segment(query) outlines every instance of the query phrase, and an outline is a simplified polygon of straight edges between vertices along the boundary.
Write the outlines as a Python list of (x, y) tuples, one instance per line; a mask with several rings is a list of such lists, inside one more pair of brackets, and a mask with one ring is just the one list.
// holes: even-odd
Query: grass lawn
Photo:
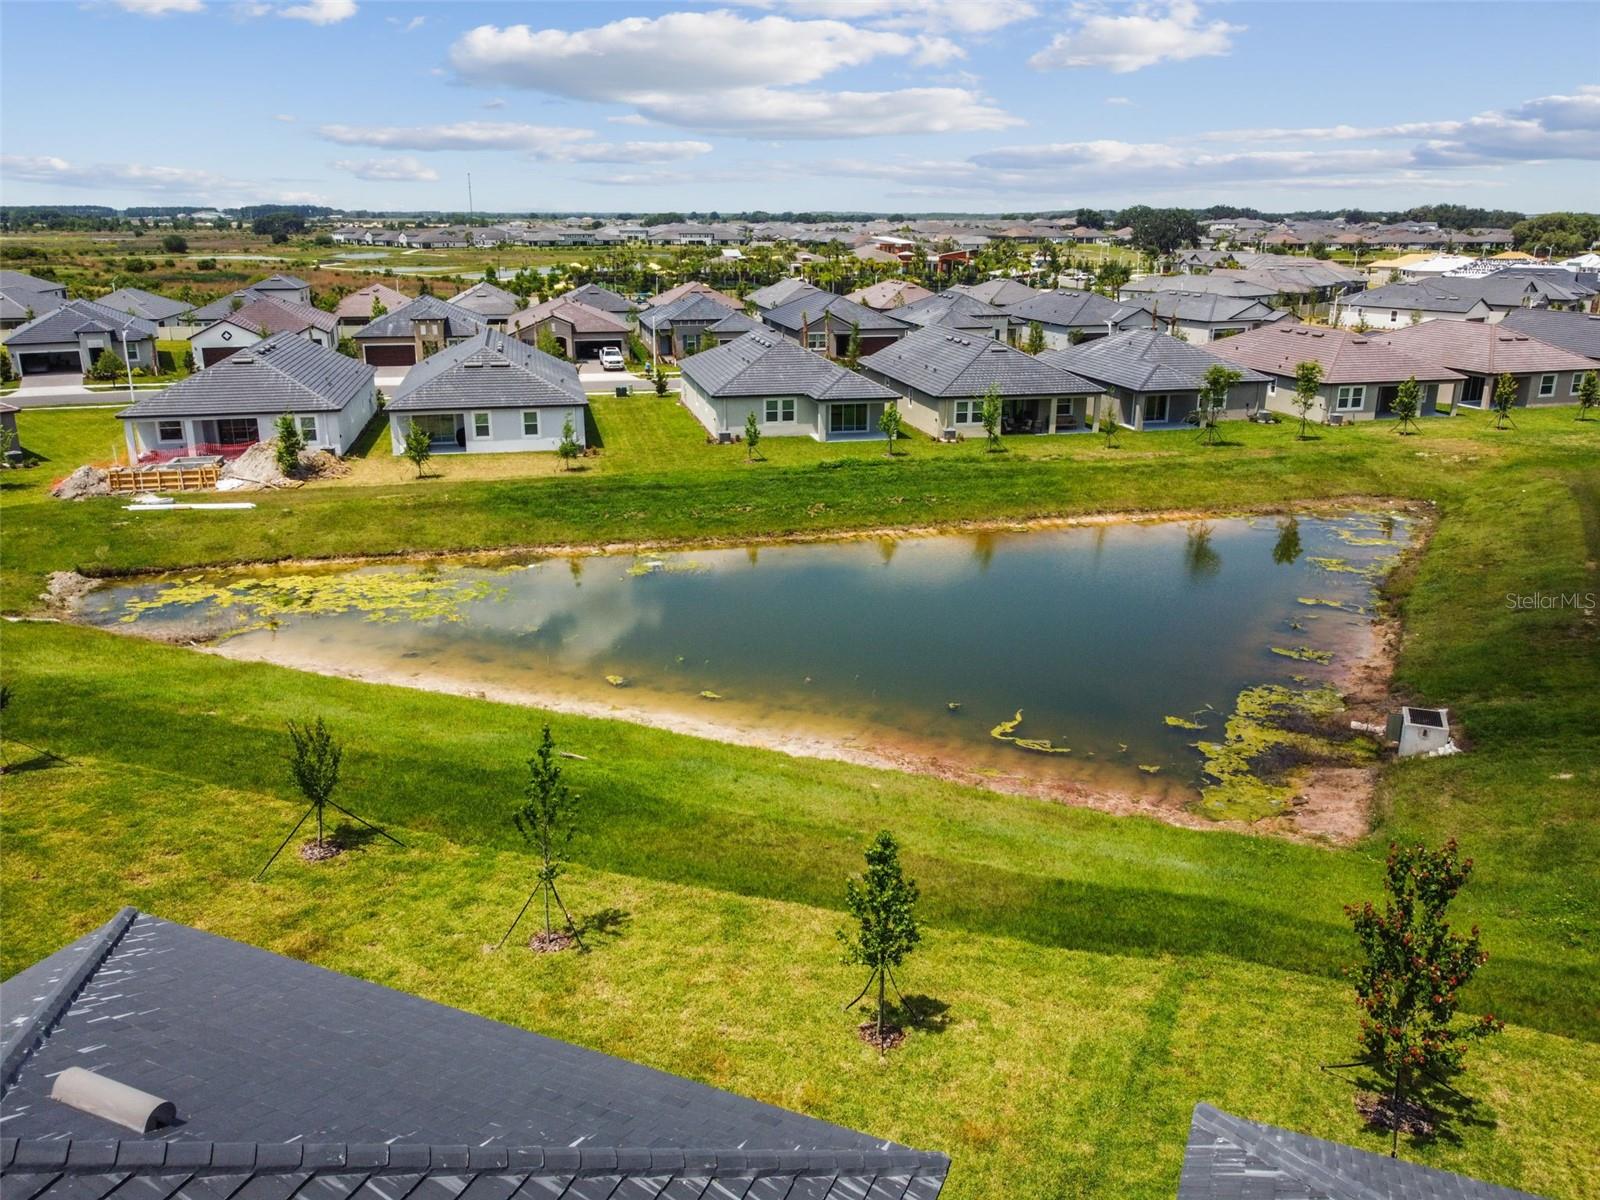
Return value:
[[(1407, 630), (1395, 687), (1401, 694), (1451, 705), (1473, 752), (1386, 768), (1373, 837), (1347, 850), (1172, 828), (896, 774), (709, 743), (621, 723), (560, 717), (555, 726), (587, 810), (568, 898), (601, 932), (593, 955), (535, 960), (520, 950), (485, 955), (533, 881), (504, 813), (519, 788), (540, 715), (516, 707), (298, 674), (68, 626), (19, 622), (2, 627), (10, 758), (43, 744), (72, 761), (7, 777), (1, 878), (8, 904), (0, 971), (7, 975), (127, 904), (950, 1155), (950, 1197), (1171, 1196), (1195, 1101), (1371, 1148), (1342, 1081), (1316, 1067), (1352, 1057), (1356, 1013), (1339, 971), (1355, 951), (1340, 906), (1375, 895), (1387, 839), (1458, 837), (1478, 865), (1457, 919), (1481, 925), (1491, 960), (1469, 998), (1511, 1027), (1473, 1053), (1465, 1088), (1477, 1104), (1445, 1137), (1404, 1146), (1409, 1157), (1556, 1197), (1582, 1197), (1600, 1169), (1600, 618), (1574, 608), (1512, 609), (1506, 595), (1600, 592), (1600, 423), (1574, 422), (1572, 408), (1518, 414), (1516, 431), (1494, 432), (1480, 415), (1429, 422), (1410, 439), (1385, 426), (1330, 429), (1301, 444), (1290, 426), (1229, 428), (1231, 446), (1203, 449), (1190, 433), (1129, 435), (1112, 451), (1092, 437), (1010, 438), (1005, 455), (911, 439), (891, 461), (879, 441), (842, 447), (770, 438), (752, 465), (741, 447), (710, 447), (680, 408), (637, 396), (595, 404), (604, 450), (583, 473), (514, 479), (441, 478), (259, 495), (253, 512), (126, 514), (116, 502), (55, 503), (43, 489), (115, 432), (107, 412), (24, 412), (23, 441), (50, 461), (0, 478), (5, 610), (29, 611), (47, 570), (73, 566), (103, 572), (268, 558), (642, 538), (730, 538), (1119, 510), (1213, 509), (1377, 494), (1436, 501), (1439, 520), (1427, 553), (1391, 586)], [(854, 992), (834, 942), (844, 876), (879, 827), (894, 828), (923, 890), (928, 935), (905, 980), (944, 1014), (883, 1064), (855, 1039), (839, 1005)], [(397, 830), (409, 849), (373, 845), (321, 869), (285, 858), (261, 886), (247, 880), (297, 815), (280, 763), (283, 721), (319, 712), (348, 740), (346, 803)]]

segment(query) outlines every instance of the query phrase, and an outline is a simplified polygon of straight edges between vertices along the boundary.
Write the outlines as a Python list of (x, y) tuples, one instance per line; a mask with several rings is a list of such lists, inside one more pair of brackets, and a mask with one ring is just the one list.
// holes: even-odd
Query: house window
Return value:
[(792, 422), (795, 418), (795, 402), (793, 398), (773, 398), (765, 400), (765, 421), (770, 422)]
[(489, 438), (491, 434), (490, 427), (490, 415), (486, 412), (475, 412), (472, 417), (473, 423), (473, 434), (475, 438)]
[(1587, 376), (1588, 372), (1576, 372), (1571, 376), (1570, 387), (1570, 394), (1576, 396), (1580, 394), (1582, 387), (1583, 381)]
[(819, 352), (825, 351), (827, 343), (827, 335), (825, 331), (823, 332), (807, 332), (807, 348), (812, 351)]
[(1397, 310), (1391, 310), (1390, 317), (1391, 324), (1397, 323), (1398, 319), (1398, 315)]
[(859, 433), (868, 431), (868, 406), (862, 402), (852, 404), (835, 404), (830, 406), (830, 419), (829, 430), (833, 433)]
[(683, 348), (685, 355), (692, 355), (698, 351), (700, 343), (700, 335), (697, 333), (684, 333), (681, 337)]
[(259, 440), (259, 423), (253, 418), (221, 419), (217, 421), (217, 440), (221, 445), (236, 445), (253, 443)]
[(1164, 423), (1168, 420), (1169, 406), (1169, 398), (1166, 394), (1147, 396), (1144, 406), (1144, 423)]
[(164, 421), (157, 423), (157, 432), (158, 440), (165, 442), (180, 442), (184, 440), (184, 435), (182, 422), (178, 420)]
[(315, 442), (318, 436), (316, 416), (301, 416), (296, 419), (298, 428), (302, 439), (308, 442)]
[(982, 424), (982, 402), (978, 400), (957, 400), (955, 404), (955, 424)]
[(1276, 377), (1269, 377), (1266, 390), (1269, 396), (1275, 396), (1277, 391), (1277, 381)]
[(1555, 396), (1557, 376), (1553, 374), (1545, 374), (1540, 377), (1538, 388), (1538, 396), (1543, 397)]
[(1055, 403), (1055, 426), (1057, 430), (1076, 427), (1077, 421), (1074, 410), (1074, 403), (1073, 399), (1058, 398)]
[(1335, 411), (1360, 411), (1364, 406), (1365, 386), (1347, 386), (1337, 388), (1335, 400)]
[(538, 437), (540, 433), (539, 413), (535, 410), (525, 410), (522, 414), (522, 428), (524, 437)]

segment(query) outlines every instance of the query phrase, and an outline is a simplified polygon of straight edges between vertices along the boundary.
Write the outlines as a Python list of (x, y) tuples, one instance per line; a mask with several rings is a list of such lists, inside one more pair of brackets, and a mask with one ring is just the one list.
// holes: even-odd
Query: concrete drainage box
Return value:
[(1442, 749), (1450, 741), (1448, 710), (1441, 708), (1425, 708), (1406, 706), (1389, 718), (1387, 729), (1388, 740), (1398, 742), (1398, 753), (1400, 757), (1414, 756)]

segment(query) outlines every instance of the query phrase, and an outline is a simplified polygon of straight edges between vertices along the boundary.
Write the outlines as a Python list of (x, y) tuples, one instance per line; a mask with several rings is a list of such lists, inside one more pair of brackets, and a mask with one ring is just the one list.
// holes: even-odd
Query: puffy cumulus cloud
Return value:
[(325, 125), (318, 130), (323, 139), (342, 145), (426, 151), (479, 150), (520, 152), (538, 160), (570, 162), (659, 162), (680, 161), (710, 153), (712, 144), (699, 140), (606, 142), (594, 140), (593, 130), (506, 122), (467, 121), (448, 124), (416, 126), (357, 126), (341, 124)]
[(781, 9), (805, 17), (856, 21), (878, 28), (915, 30), (979, 35), (989, 33), (1037, 15), (1037, 7), (1026, 0), (739, 0), (748, 6), (765, 9)]
[(392, 157), (361, 160), (343, 159), (334, 161), (331, 165), (337, 169), (364, 180), (386, 182), (431, 182), (439, 179), (439, 173), (413, 156)]
[(305, 0), (305, 2), (288, 5), (277, 10), (277, 15), (284, 18), (304, 21), (317, 25), (327, 25), (342, 22), (354, 16), (358, 10), (357, 0)]
[[(876, 92), (830, 92), (805, 87), (836, 71), (890, 58), (921, 66), (943, 66), (965, 56), (959, 45), (937, 33), (865, 28), (834, 19), (795, 20), (779, 15), (748, 16), (734, 11), (718, 10), (626, 18), (588, 29), (564, 30), (484, 25), (468, 31), (450, 48), (450, 63), (461, 80), (487, 86), (512, 86), (577, 100), (628, 105), (641, 119), (703, 131), (764, 138), (854, 137), (877, 134), (994, 130), (1018, 123), (973, 88), (915, 88)], [(902, 4), (884, 6), (883, 12), (907, 10)]]
[(155, 194), (211, 195), (248, 189), (252, 185), (203, 169), (129, 163), (80, 164), (55, 156), (2, 155), (0, 159), (0, 169), (11, 179), (78, 188), (122, 188)]
[(1083, 11), (1073, 29), (1055, 36), (1049, 44), (1028, 60), (1036, 69), (1104, 68), (1116, 73), (1129, 73), (1163, 62), (1226, 55), (1232, 50), (1232, 36), (1244, 29), (1221, 20), (1204, 21), (1198, 5), (1191, 0), (1176, 0), (1168, 5), (1139, 4), (1129, 13), (1117, 15), (1091, 9)]
[(673, 141), (629, 141), (618, 143), (589, 143), (572, 146), (559, 156), (564, 161), (595, 163), (653, 163), (681, 161), (702, 156), (711, 152), (713, 147), (710, 143), (697, 140)]
[(180, 13), (194, 13), (202, 11), (204, 7), (203, 0), (114, 0), (117, 6), (125, 11), (139, 15), (156, 17)]

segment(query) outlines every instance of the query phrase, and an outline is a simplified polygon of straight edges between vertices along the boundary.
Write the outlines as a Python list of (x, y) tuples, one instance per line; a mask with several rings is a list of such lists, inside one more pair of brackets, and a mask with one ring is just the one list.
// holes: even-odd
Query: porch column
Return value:
[(139, 458), (138, 437), (136, 428), (137, 422), (130, 420), (124, 422), (124, 431), (129, 457), (129, 466), (136, 464)]
[(1044, 401), (1048, 409), (1048, 416), (1046, 420), (1046, 433), (1054, 435), (1057, 431), (1056, 425), (1058, 405), (1058, 398), (1048, 398)]
[(184, 419), (182, 423), (187, 454), (194, 455), (197, 451), (196, 421)]
[(1137, 431), (1142, 431), (1144, 419), (1144, 398), (1142, 394), (1134, 398), (1133, 403), (1133, 428)]

